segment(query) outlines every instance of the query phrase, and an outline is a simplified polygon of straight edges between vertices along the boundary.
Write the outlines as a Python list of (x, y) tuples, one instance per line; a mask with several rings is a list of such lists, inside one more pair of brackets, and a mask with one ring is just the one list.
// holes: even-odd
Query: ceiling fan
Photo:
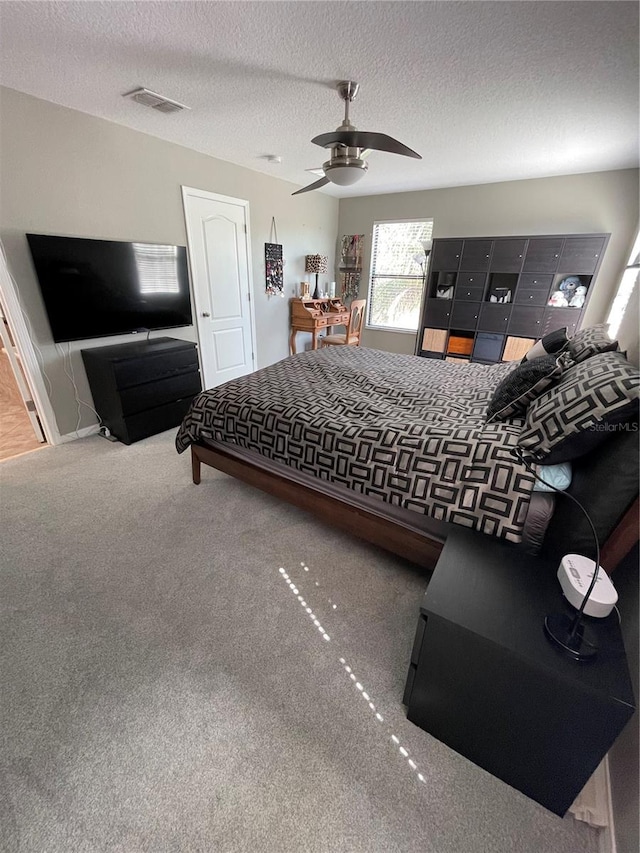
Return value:
[(324, 176), (319, 180), (293, 193), (294, 195), (317, 189), (331, 182), (343, 186), (351, 185), (362, 178), (369, 167), (365, 160), (370, 150), (384, 151), (418, 159), (423, 159), (416, 152), (386, 134), (362, 131), (358, 131), (349, 120), (349, 106), (356, 96), (360, 85), (353, 81), (339, 81), (336, 86), (338, 93), (345, 103), (345, 116), (343, 122), (335, 131), (319, 135), (312, 139), (312, 143), (331, 150), (330, 159), (322, 165)]

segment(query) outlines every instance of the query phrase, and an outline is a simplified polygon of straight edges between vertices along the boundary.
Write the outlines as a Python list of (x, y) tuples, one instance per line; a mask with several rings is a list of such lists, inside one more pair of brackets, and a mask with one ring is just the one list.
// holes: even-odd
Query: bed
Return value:
[[(522, 542), (536, 479), (514, 452), (524, 423), (522, 417), (487, 423), (486, 410), (497, 385), (517, 366), (513, 363), (465, 364), (395, 354), (359, 347), (336, 347), (301, 353), (197, 396), (177, 433), (176, 448), (180, 453), (191, 447), (194, 483), (200, 482), (202, 464), (210, 465), (310, 511), (322, 520), (429, 568), (434, 565), (452, 523), (516, 543)], [(599, 532), (607, 536), (613, 528), (609, 518)], [(625, 504), (618, 517), (630, 503), (627, 493), (618, 503)], [(580, 519), (573, 518), (572, 529), (580, 530)]]

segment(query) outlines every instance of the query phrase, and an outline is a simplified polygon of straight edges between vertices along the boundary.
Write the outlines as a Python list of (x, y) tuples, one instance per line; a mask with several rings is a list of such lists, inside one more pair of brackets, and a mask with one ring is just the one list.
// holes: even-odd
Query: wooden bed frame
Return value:
[(285, 477), (262, 469), (248, 461), (240, 460), (222, 451), (198, 444), (191, 444), (193, 482), (198, 485), (201, 480), (201, 464), (205, 464), (298, 507), (313, 513), (314, 517), (328, 523), (333, 527), (351, 534), (429, 569), (434, 568), (444, 543), (428, 536), (405, 526), (401, 522), (383, 518), (365, 509), (357, 508)]
[[(372, 512), (354, 506), (273, 472), (264, 470), (248, 461), (241, 460), (223, 451), (198, 444), (191, 444), (191, 451), (193, 483), (201, 483), (201, 465), (205, 464), (309, 512), (328, 524), (430, 570), (434, 568), (443, 546), (448, 525), (443, 524), (444, 533), (441, 540), (417, 531), (397, 520), (385, 519)], [(610, 574), (638, 541), (638, 520), (639, 506), (637, 497), (624, 513), (602, 547), (601, 564)]]

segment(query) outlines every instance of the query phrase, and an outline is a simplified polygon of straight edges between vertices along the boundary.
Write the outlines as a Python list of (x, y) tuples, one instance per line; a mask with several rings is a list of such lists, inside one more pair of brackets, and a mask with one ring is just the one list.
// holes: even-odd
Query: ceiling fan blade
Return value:
[(352, 131), (335, 131), (320, 135), (312, 139), (312, 143), (325, 147), (340, 145), (356, 148), (365, 148), (397, 154), (418, 159), (422, 159), (421, 155), (386, 134), (354, 130)]
[(317, 189), (329, 183), (329, 178), (324, 177), (311, 184), (292, 193), (292, 195), (296, 195)]

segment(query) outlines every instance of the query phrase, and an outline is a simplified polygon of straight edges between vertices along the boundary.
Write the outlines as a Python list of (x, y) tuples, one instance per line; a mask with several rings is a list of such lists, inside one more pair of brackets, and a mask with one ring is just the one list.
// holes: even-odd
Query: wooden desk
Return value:
[(347, 327), (350, 319), (350, 311), (338, 298), (316, 299), (303, 297), (291, 299), (291, 322), (290, 349), (292, 354), (296, 354), (296, 332), (308, 332), (312, 334), (314, 350), (318, 348), (318, 331), (325, 330), (330, 334), (333, 326), (342, 325)]

